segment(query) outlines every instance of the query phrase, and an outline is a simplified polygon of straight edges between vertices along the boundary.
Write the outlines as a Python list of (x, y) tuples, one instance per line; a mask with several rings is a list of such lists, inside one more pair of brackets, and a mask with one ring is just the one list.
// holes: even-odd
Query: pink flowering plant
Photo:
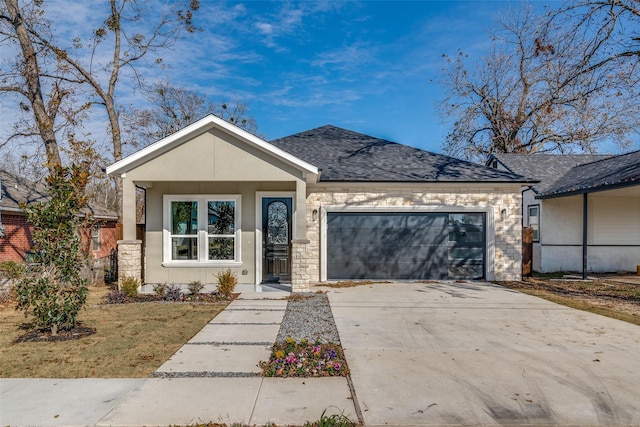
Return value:
[(275, 344), (269, 361), (259, 362), (265, 377), (311, 377), (344, 376), (348, 375), (348, 370), (342, 349), (339, 345), (329, 343), (325, 344), (317, 342), (311, 344), (305, 340), (298, 341), (292, 338), (287, 338), (285, 342), (280, 342)]

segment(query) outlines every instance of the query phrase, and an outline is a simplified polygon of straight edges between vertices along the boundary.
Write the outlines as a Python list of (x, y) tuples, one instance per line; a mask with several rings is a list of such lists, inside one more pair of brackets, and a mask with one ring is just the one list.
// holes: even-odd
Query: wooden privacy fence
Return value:
[(533, 227), (523, 227), (522, 236), (522, 277), (529, 277), (532, 275), (533, 241)]

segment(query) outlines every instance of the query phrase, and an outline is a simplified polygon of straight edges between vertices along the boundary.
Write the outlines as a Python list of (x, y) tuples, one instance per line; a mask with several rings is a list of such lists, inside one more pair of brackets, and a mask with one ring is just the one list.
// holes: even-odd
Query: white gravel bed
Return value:
[(292, 294), (292, 298), (288, 302), (284, 317), (278, 334), (276, 340), (278, 342), (285, 342), (288, 336), (299, 341), (305, 339), (311, 343), (315, 342), (340, 344), (340, 340), (326, 293), (317, 293), (315, 294)]

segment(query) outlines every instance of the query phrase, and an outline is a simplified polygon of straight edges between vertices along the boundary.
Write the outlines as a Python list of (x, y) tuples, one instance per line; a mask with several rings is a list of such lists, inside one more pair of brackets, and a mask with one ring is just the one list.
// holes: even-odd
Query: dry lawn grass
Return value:
[(135, 378), (146, 377), (153, 372), (206, 324), (225, 308), (228, 302), (208, 304), (174, 303), (152, 303), (113, 305), (102, 304), (108, 291), (107, 287), (91, 287), (86, 307), (80, 314), (81, 326), (96, 328), (96, 334), (76, 340), (57, 342), (13, 342), (26, 331), (22, 327), (29, 319), (21, 312), (15, 311), (14, 304), (3, 304), (0, 309), (0, 377), (80, 378), (84, 377), (107, 378)]
[(368, 285), (377, 284), (388, 284), (394, 282), (386, 281), (382, 281), (360, 280), (348, 280), (344, 281), (332, 282), (318, 284), (318, 286), (333, 288), (348, 288), (352, 287)]
[(577, 281), (561, 281), (536, 278), (530, 278), (522, 282), (499, 282), (501, 285), (563, 305), (635, 324), (640, 326), (640, 286), (602, 281), (591, 281), (587, 282)]

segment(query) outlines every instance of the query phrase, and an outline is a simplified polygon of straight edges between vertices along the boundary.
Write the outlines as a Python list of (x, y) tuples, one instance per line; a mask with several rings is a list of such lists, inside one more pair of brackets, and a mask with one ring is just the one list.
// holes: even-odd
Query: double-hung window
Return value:
[(95, 251), (99, 251), (100, 249), (100, 225), (97, 224), (92, 226), (91, 230), (92, 230), (91, 238), (92, 242), (92, 250)]
[(203, 263), (220, 264), (228, 264), (240, 262), (239, 238), (240, 230), (238, 226), (240, 217), (240, 195), (217, 195), (173, 196), (165, 195), (164, 200), (165, 223), (164, 240), (164, 263), (169, 264), (173, 263), (180, 264), (186, 263), (196, 265)]
[(540, 240), (539, 229), (539, 205), (528, 206), (528, 223), (529, 227), (533, 228), (533, 240), (537, 242)]

